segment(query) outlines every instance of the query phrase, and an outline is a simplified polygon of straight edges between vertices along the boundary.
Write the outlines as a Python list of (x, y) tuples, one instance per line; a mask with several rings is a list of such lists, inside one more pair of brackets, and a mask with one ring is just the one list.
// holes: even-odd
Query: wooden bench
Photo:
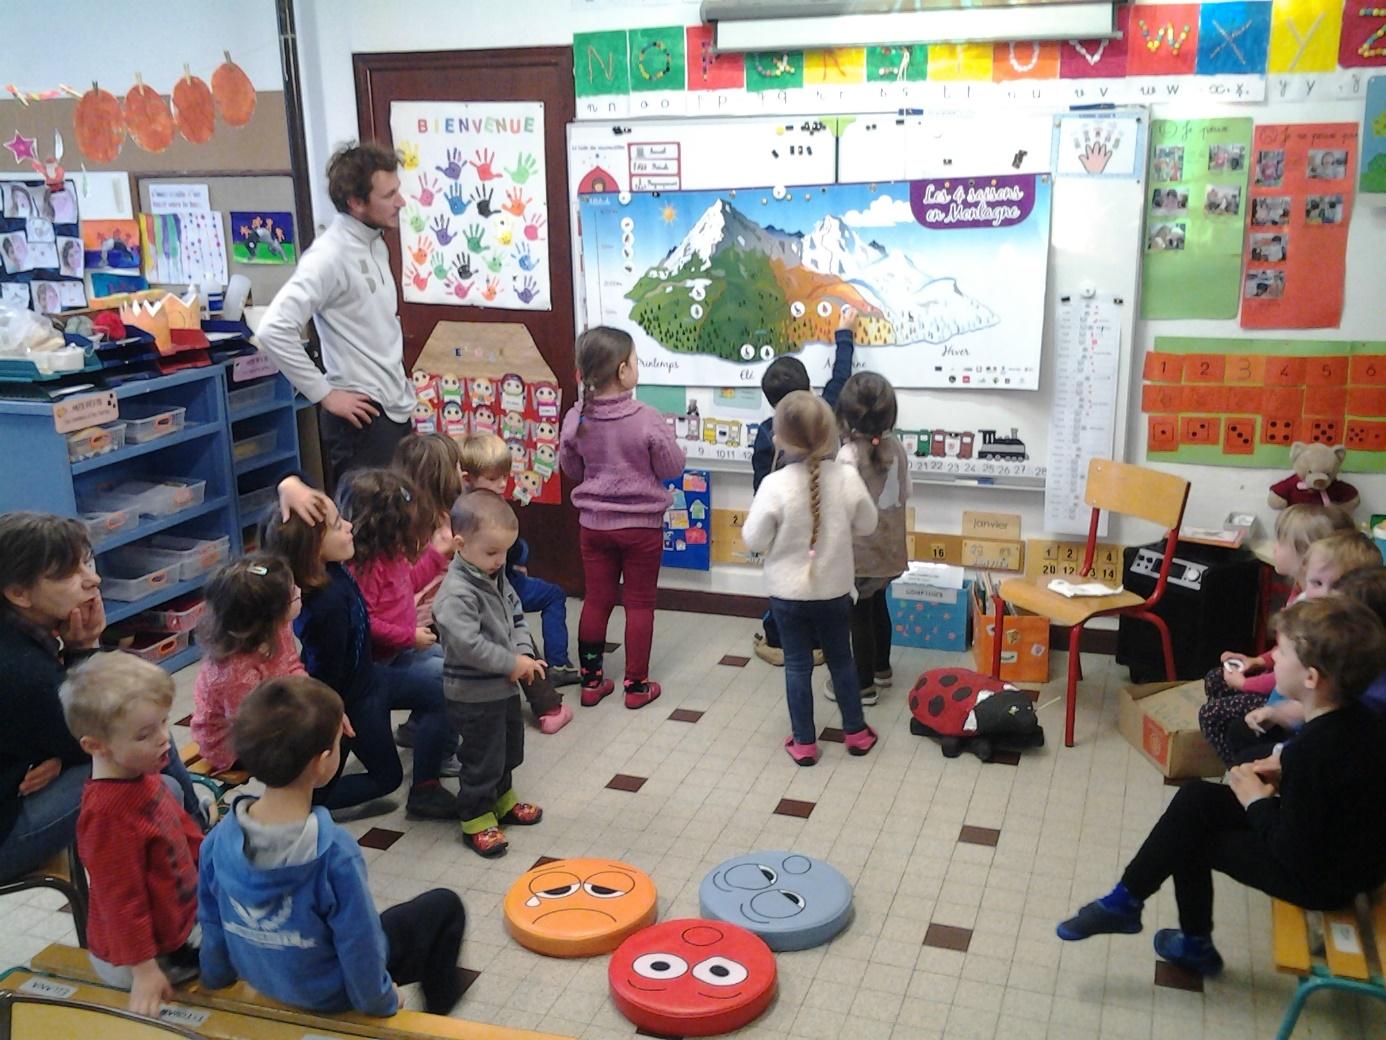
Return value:
[(1310, 944), (1309, 916), (1318, 914), (1279, 900), (1272, 900), (1272, 928), (1274, 963), (1278, 971), (1299, 975), (1301, 980), (1286, 1011), (1278, 1035), (1278, 1040), (1287, 1040), (1291, 1035), (1308, 997), (1318, 989), (1338, 989), (1386, 1001), (1386, 979), (1382, 976), (1386, 962), (1386, 885), (1369, 896), (1362, 896), (1351, 906), (1339, 910), (1322, 912), (1324, 948), (1320, 956)]
[(180, 757), (191, 775), (198, 777), (203, 777), (213, 781), (227, 789), (245, 785), (250, 779), (250, 774), (243, 770), (232, 770), (218, 771), (201, 756), (200, 748), (196, 742), (190, 742), (179, 748)]
[(55, 854), (44, 864), (22, 876), (0, 884), (0, 896), (14, 894), (36, 888), (48, 888), (63, 894), (71, 911), (79, 945), (85, 947), (88, 910), (88, 887), (86, 874), (78, 857), (75, 841), (65, 849)]
[[(180, 1004), (293, 1025), (293, 1040), (302, 1040), (305, 1031), (329, 1036), (366, 1037), (376, 1040), (539, 1040), (568, 1040), (557, 1035), (518, 1029), (413, 1011), (401, 1011), (390, 1017), (374, 1017), (352, 1012), (328, 1015), (292, 1008), (260, 994), (242, 981), (220, 990), (206, 989), (195, 981), (176, 987), (176, 998)], [(51, 944), (31, 960), (32, 969), (50, 977), (78, 983), (99, 983), (86, 951), (61, 944)], [(235, 1040), (247, 1034), (213, 1032), (205, 1025), (196, 1029), (215, 1040)]]

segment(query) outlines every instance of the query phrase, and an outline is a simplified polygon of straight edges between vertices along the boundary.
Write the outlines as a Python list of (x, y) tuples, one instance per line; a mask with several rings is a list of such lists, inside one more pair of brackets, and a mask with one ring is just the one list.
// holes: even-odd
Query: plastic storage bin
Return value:
[(163, 535), (159, 535), (136, 547), (148, 552), (150, 558), (158, 560), (161, 564), (176, 566), (178, 570), (178, 579), (185, 581), (206, 573), (228, 557), (230, 541), (229, 536), (207, 539)]
[(126, 438), (126, 422), (116, 422), (107, 425), (90, 427), (68, 435), (68, 456), (70, 461), (79, 461), (118, 450), (124, 446)]
[(114, 510), (112, 511), (83, 513), (80, 518), (87, 528), (89, 540), (95, 543), (117, 532), (134, 525), (138, 519), (138, 514), (128, 510)]
[(270, 430), (243, 440), (233, 442), (233, 459), (238, 462), (256, 457), (274, 450), (278, 440), (278, 430)]
[(190, 644), (190, 633), (185, 631), (176, 633), (141, 631), (134, 631), (125, 626), (118, 626), (107, 630), (102, 638), (103, 646), (128, 652), (146, 661), (157, 664), (180, 652)]
[(138, 600), (176, 582), (177, 565), (164, 565), (137, 547), (126, 547), (104, 555), (97, 566), (102, 578), (101, 591), (104, 599), (126, 602)]
[(184, 427), (186, 408), (178, 406), (168, 406), (142, 402), (132, 402), (122, 406), (121, 417), (126, 423), (126, 440), (131, 443), (142, 443), (175, 433)]
[(126, 480), (118, 484), (102, 485), (78, 496), (80, 508), (85, 512), (107, 512), (115, 510), (126, 510), (136, 514), (156, 517), (169, 515), (202, 504), (205, 494), (206, 481), (180, 478), (171, 478), (159, 482), (143, 479)]
[(140, 613), (123, 624), (134, 631), (173, 632), (190, 632), (195, 628), (205, 612), (205, 602), (201, 593), (190, 593), (170, 601), (158, 608)]
[(254, 490), (239, 496), (239, 509), (242, 525), (258, 524), (272, 507), (278, 502), (277, 488), (271, 486)]
[(228, 401), (229, 407), (234, 419), (235, 413), (267, 403), (275, 398), (275, 380), (268, 380), (239, 389), (233, 390), (228, 393)]

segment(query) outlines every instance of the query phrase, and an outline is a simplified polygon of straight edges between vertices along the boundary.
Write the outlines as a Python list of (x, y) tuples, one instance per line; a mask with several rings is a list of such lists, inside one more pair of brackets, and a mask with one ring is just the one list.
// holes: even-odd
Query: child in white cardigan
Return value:
[(794, 391), (781, 400), (774, 414), (775, 449), (784, 453), (785, 466), (764, 479), (741, 531), (748, 548), (765, 554), (764, 577), (785, 652), (786, 692), (792, 732), (784, 747), (799, 766), (813, 765), (818, 759), (812, 697), (813, 646), (822, 647), (841, 713), (847, 751), (864, 756), (876, 744), (877, 734), (865, 722), (849, 631), (855, 577), (853, 539), (874, 531), (878, 513), (856, 468), (832, 460), (839, 444), (832, 409), (808, 391)]

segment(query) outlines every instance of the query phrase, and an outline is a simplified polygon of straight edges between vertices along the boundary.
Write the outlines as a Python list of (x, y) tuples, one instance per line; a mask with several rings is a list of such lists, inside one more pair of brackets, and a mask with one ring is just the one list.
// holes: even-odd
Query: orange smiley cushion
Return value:
[(600, 859), (567, 859), (547, 863), (522, 874), (504, 898), (504, 914), (511, 936), (524, 947), (547, 956), (582, 957), (608, 953), (616, 949), (626, 937), (652, 923), (656, 915), (656, 889), (648, 875), (626, 863)]

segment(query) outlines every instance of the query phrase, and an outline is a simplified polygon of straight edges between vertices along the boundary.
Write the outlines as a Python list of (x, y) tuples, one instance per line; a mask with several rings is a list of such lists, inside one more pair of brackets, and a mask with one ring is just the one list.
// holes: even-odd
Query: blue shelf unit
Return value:
[[(140, 517), (138, 523), (92, 540), (98, 572), (107, 573), (110, 552), (162, 533), (195, 538), (229, 538), (231, 556), (241, 555), (244, 544), (240, 502), (247, 489), (276, 484), (280, 476), (299, 467), (292, 387), (280, 375), (229, 386), (233, 371), (229, 362), (114, 386), (120, 410), (184, 407), (184, 428), (168, 435), (75, 462), (69, 461), (66, 436), (55, 432), (51, 400), (0, 398), (0, 475), (0, 512), (25, 509), (79, 517), (80, 503), (100, 487), (130, 480), (164, 481), (173, 478), (206, 482), (202, 499), (168, 515)], [(207, 575), (170, 583), (135, 601), (105, 600), (107, 619), (112, 624), (201, 588)], [(201, 649), (194, 643), (159, 663), (171, 672), (199, 658)], [(257, 386), (263, 407), (236, 409), (235, 391)], [(251, 456), (244, 442), (270, 443), (274, 448)], [(244, 458), (235, 459), (237, 443)]]
[(229, 392), (229, 414), (239, 543), (248, 551), (257, 543), (259, 525), (269, 511), (268, 501), (275, 496), (278, 482), (285, 476), (301, 469), (298, 439), (297, 410), (303, 400), (296, 396), (291, 384), (281, 376), (275, 375), (238, 383), (234, 381), (233, 364), (227, 363), (226, 369)]

